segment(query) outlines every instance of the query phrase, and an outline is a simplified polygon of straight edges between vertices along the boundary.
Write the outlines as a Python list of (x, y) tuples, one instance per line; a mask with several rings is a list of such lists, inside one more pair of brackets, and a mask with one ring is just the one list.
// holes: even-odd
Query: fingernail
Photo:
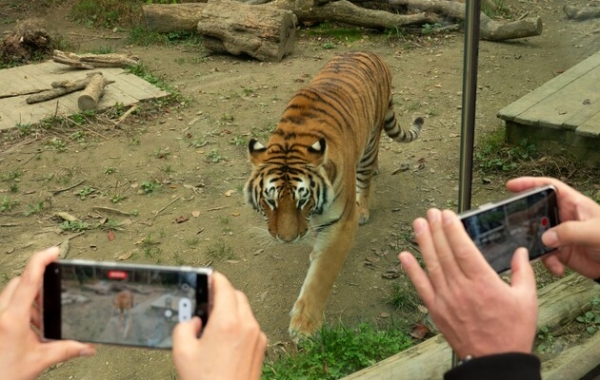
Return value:
[(440, 210), (436, 209), (430, 209), (429, 211), (428, 209), (427, 215), (429, 222), (436, 222), (440, 220)]
[(80, 350), (79, 356), (82, 357), (89, 357), (94, 355), (96, 350), (95, 349), (94, 347), (88, 346)]
[(542, 241), (544, 245), (551, 247), (557, 246), (558, 244), (558, 236), (556, 232), (551, 230), (545, 232), (542, 236)]
[(454, 217), (455, 217), (454, 213), (449, 210), (444, 210), (442, 213), (442, 221), (444, 225), (449, 225), (453, 223), (454, 221)]
[(415, 233), (415, 235), (420, 235), (425, 229), (426, 222), (424, 219), (420, 218), (419, 218), (415, 220), (413, 224), (413, 228)]

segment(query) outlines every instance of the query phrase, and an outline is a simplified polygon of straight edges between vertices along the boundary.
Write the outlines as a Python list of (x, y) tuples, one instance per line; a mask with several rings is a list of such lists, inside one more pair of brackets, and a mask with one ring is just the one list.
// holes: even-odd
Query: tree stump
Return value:
[(104, 76), (100, 73), (92, 76), (88, 84), (82, 92), (78, 99), (78, 105), (79, 109), (83, 111), (88, 110), (92, 110), (96, 109), (99, 100), (103, 94), (104, 88), (108, 83)]
[(243, 53), (262, 61), (281, 61), (284, 56), (293, 52), (297, 19), (293, 12), (268, 6), (253, 6), (230, 0), (210, 0), (206, 5), (200, 16), (198, 24), (198, 31), (205, 39), (204, 45), (207, 49), (221, 53), (225, 51), (234, 55), (239, 55)]

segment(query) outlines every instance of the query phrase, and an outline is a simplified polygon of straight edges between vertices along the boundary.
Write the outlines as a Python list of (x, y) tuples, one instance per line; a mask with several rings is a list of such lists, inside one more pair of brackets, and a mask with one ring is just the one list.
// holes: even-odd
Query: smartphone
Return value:
[(530, 260), (535, 260), (555, 249), (544, 246), (541, 240), (542, 234), (547, 230), (559, 224), (559, 213), (557, 201), (557, 190), (552, 186), (545, 186), (516, 194), (504, 200), (483, 205), (477, 209), (467, 211), (459, 216), (467, 232), (494, 270), (498, 273), (503, 273), (510, 269), (513, 255), (518, 246), (528, 248)]
[(200, 317), (204, 326), (208, 320), (210, 305), (210, 284), (211, 268), (176, 267), (164, 266), (127, 264), (79, 260), (61, 260), (46, 266), (41, 294), (42, 302), (43, 337), (48, 340), (70, 339), (87, 342), (139, 347), (170, 349), (172, 345), (172, 331), (177, 323), (189, 320), (194, 316)]

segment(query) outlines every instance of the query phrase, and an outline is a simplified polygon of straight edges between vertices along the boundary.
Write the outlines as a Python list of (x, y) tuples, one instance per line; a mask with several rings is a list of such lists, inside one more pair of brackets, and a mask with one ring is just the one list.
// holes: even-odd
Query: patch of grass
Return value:
[(106, 174), (108, 175), (116, 173), (117, 169), (116, 167), (107, 167), (106, 169), (105, 167), (104, 174)]
[(8, 196), (4, 196), (2, 200), (2, 202), (0, 202), (0, 213), (11, 211), (18, 205), (19, 205), (19, 201), (15, 200), (11, 200)]
[(116, 194), (112, 196), (110, 200), (111, 200), (111, 203), (116, 203), (114, 204), (121, 202), (121, 201), (126, 199), (127, 197), (123, 195), (119, 194)]
[(158, 45), (183, 45), (189, 47), (193, 47), (202, 48), (202, 35), (196, 32), (190, 31), (179, 31), (166, 33), (148, 32), (144, 26), (139, 25), (132, 28), (129, 35), (129, 40), (132, 44), (141, 46)]
[(160, 186), (159, 184), (153, 181), (148, 181), (150, 182), (144, 182), (140, 185), (140, 189), (146, 194), (150, 194), (157, 190)]
[(393, 283), (391, 293), (387, 302), (394, 307), (399, 310), (411, 312), (417, 310), (417, 306), (422, 304), (422, 303), (416, 291), (411, 285), (407, 284), (403, 284), (397, 281)]
[[(314, 37), (327, 37), (335, 39), (341, 41), (352, 42), (357, 41), (363, 38), (364, 30), (360, 29), (362, 28), (341, 26), (333, 24), (326, 22), (320, 24), (316, 27), (307, 30), (306, 35)], [(325, 46), (322, 47), (326, 48)]]
[(78, 220), (72, 221), (65, 220), (65, 221), (60, 224), (59, 226), (62, 231), (80, 232), (83, 231), (91, 229), (90, 225), (87, 223)]
[(212, 163), (219, 163), (219, 162), (227, 160), (227, 157), (221, 155), (217, 149), (212, 149), (207, 155), (207, 160)]
[(550, 332), (547, 326), (542, 326), (536, 336), (535, 346), (535, 350), (539, 353), (544, 353), (548, 351), (553, 346), (555, 339), (554, 335)]
[(222, 239), (218, 239), (214, 244), (207, 248), (206, 253), (208, 257), (214, 260), (222, 261), (232, 259), (234, 258), (233, 248), (225, 243)]
[(98, 190), (95, 188), (91, 186), (84, 186), (83, 188), (76, 192), (76, 195), (81, 199), (79, 200), (83, 200), (87, 199), (87, 197), (93, 194), (97, 193)]
[(11, 171), (10, 171), (5, 174), (2, 175), (2, 181), (9, 182), (7, 181), (12, 181), (19, 182), (23, 173), (21, 169), (16, 169)]
[(386, 329), (379, 329), (370, 324), (362, 323), (356, 328), (350, 328), (341, 324), (334, 327), (326, 325), (315, 335), (300, 342), (299, 347), (299, 352), (295, 354), (284, 354), (275, 361), (267, 360), (263, 368), (262, 379), (294, 380), (299, 379), (338, 379), (360, 370), (409, 347), (413, 344), (412, 339), (394, 325)]
[(44, 207), (44, 203), (45, 202), (41, 201), (34, 205), (28, 204), (27, 207), (27, 211), (26, 209), (23, 213), (24, 216), (30, 216), (34, 214), (37, 214), (43, 211)]

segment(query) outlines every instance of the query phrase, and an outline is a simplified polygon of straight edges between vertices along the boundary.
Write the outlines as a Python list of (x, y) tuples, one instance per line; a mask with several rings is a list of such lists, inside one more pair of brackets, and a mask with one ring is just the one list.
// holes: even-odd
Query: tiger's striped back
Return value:
[[(412, 126), (406, 130), (399, 127), (393, 107), (390, 69), (379, 57), (371, 53), (347, 53), (336, 56), (323, 67), (309, 84), (292, 97), (269, 140), (264, 145), (253, 138), (249, 144), (249, 158), (254, 168), (245, 187), (245, 196), (250, 205), (265, 216), (270, 234), (279, 241), (293, 242), (306, 235), (310, 228), (316, 230), (316, 241), (311, 256), (313, 263), (292, 313), (291, 332), (310, 333), (320, 324), (322, 316), (314, 315), (321, 313), (328, 294), (354, 239), (357, 224), (367, 222), (371, 179), (377, 169), (379, 144), (382, 130), (397, 142), (411, 142), (419, 136), (423, 123), (422, 117), (415, 119)], [(308, 307), (312, 318), (316, 318), (316, 324), (305, 320), (310, 317), (304, 311), (306, 301), (317, 306)], [(312, 278), (314, 265), (319, 278)], [(329, 259), (314, 260), (322, 256)]]

